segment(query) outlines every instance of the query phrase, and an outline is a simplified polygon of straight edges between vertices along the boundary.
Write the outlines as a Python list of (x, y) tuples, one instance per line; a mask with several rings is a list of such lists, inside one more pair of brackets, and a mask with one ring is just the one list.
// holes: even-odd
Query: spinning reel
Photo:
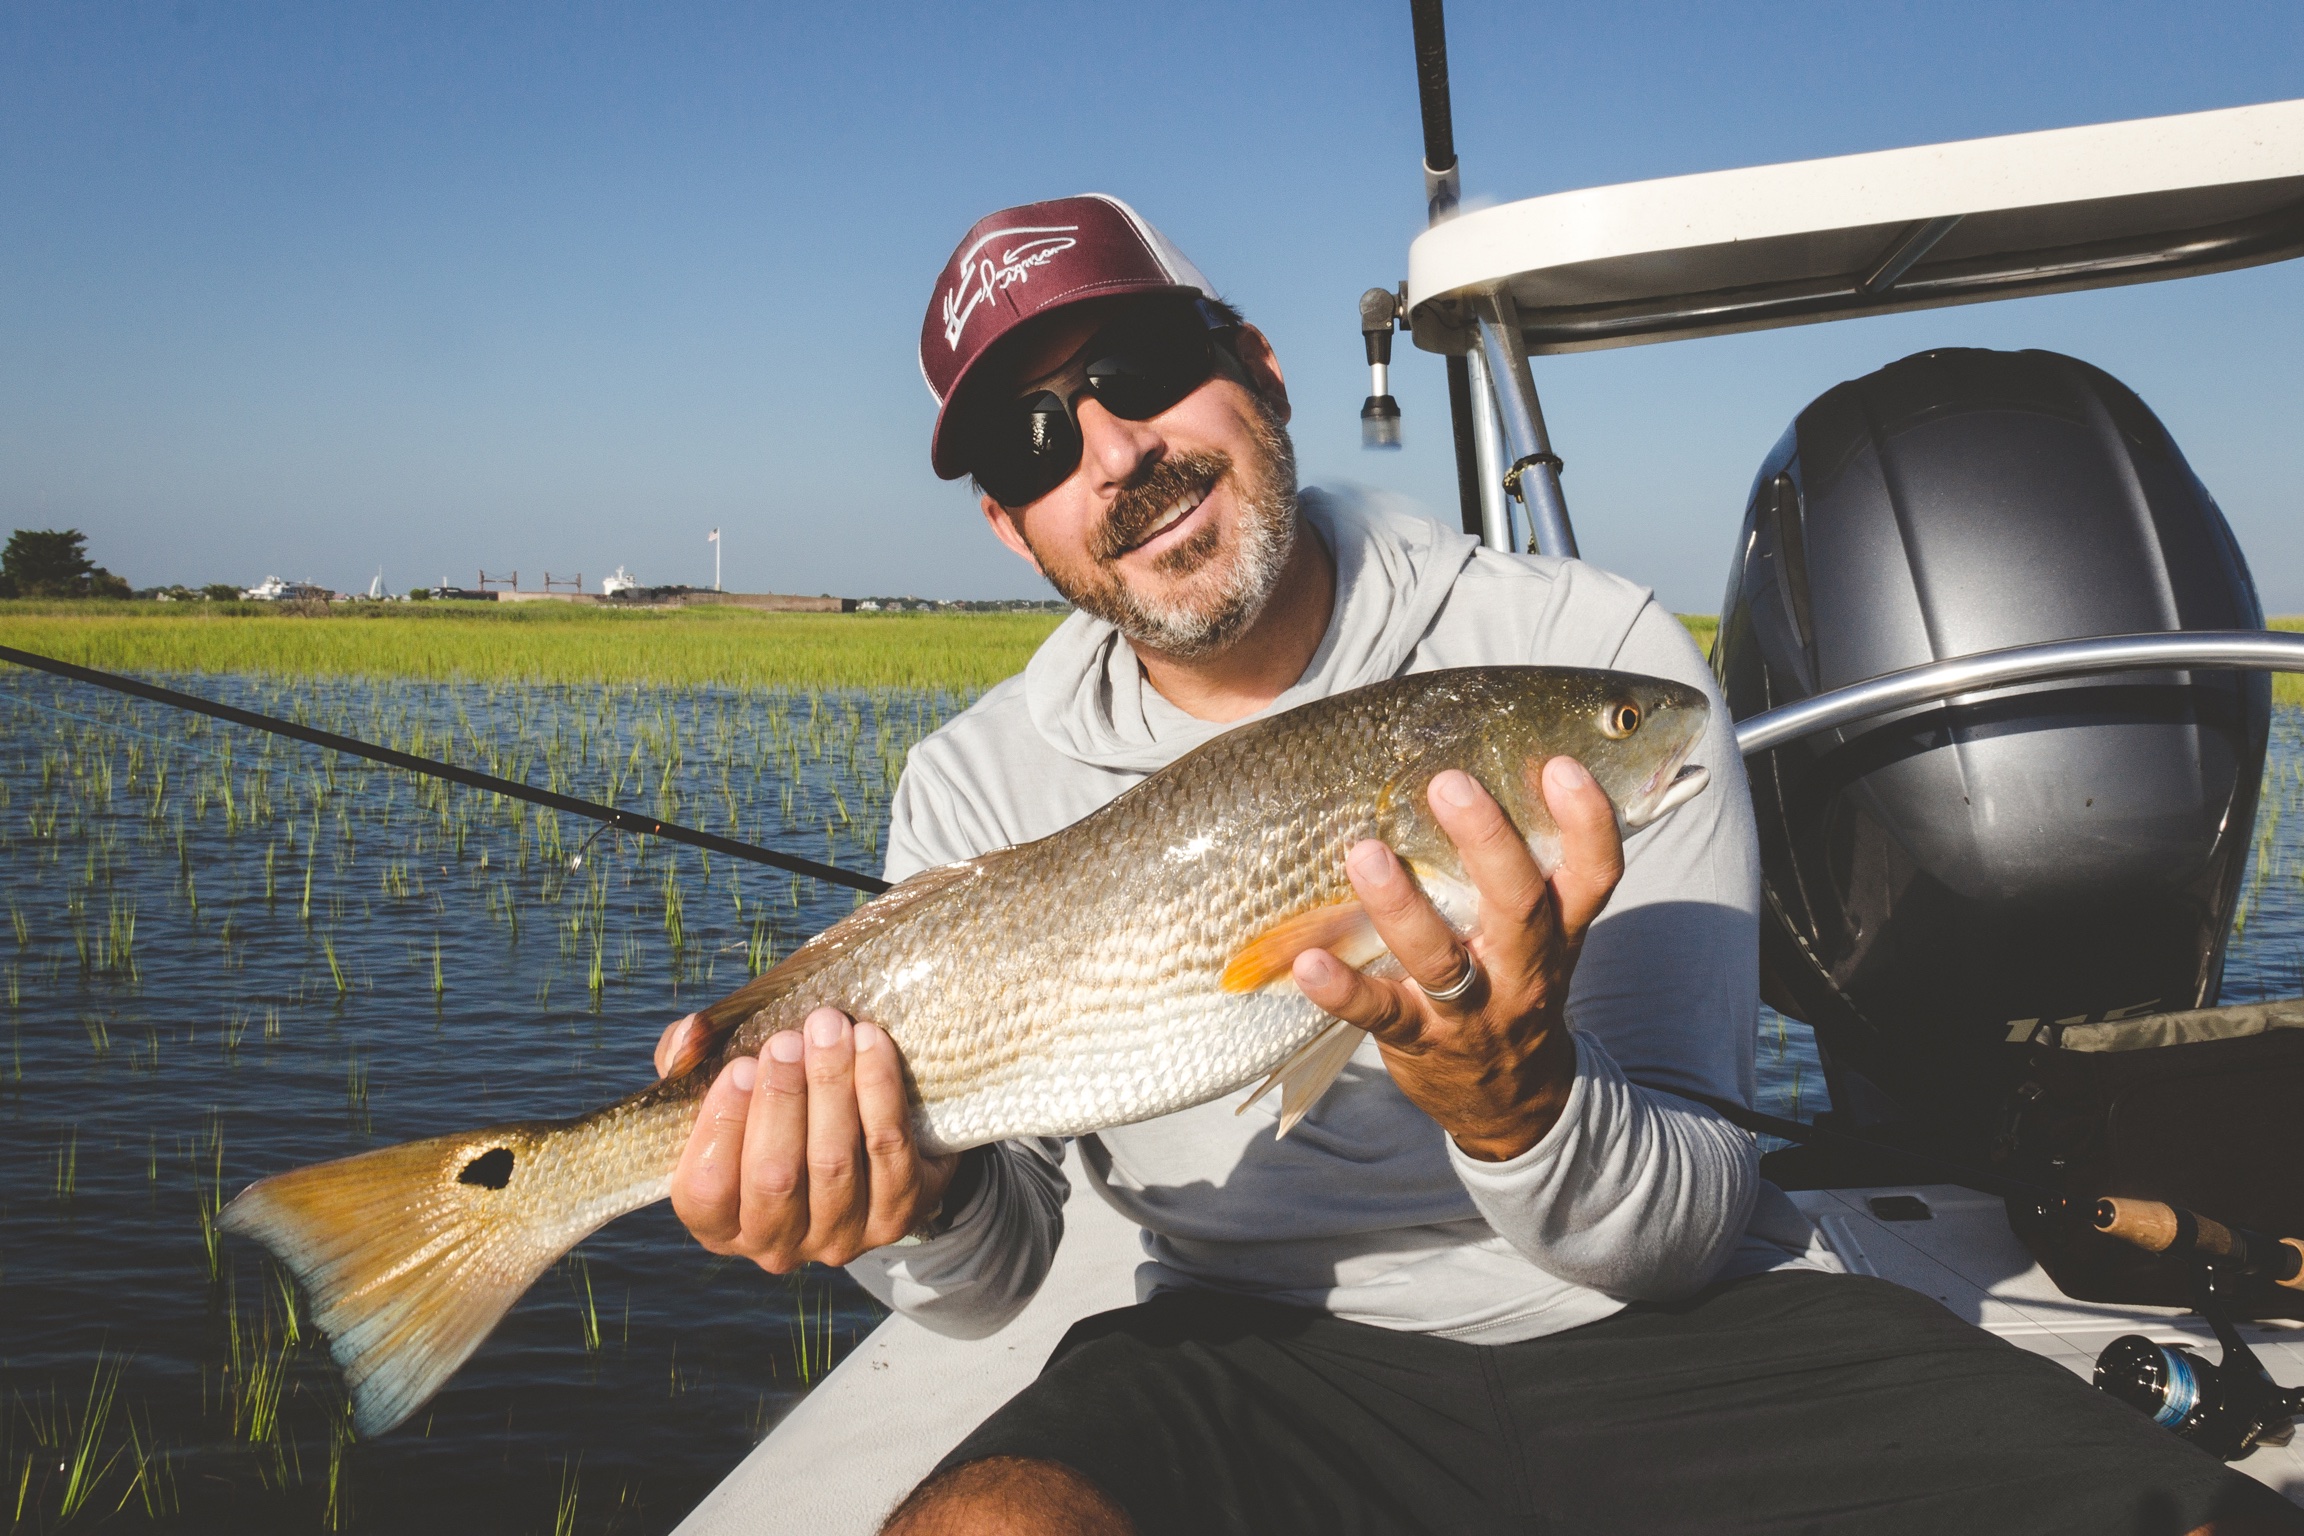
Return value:
[(2195, 1310), (2208, 1322), (2221, 1346), (2222, 1360), (2217, 1364), (2180, 1345), (2163, 1345), (2135, 1333), (2117, 1338), (2100, 1353), (2094, 1372), (2095, 1385), (2222, 1460), (2235, 1461), (2262, 1445), (2285, 1445), (2294, 1435), (2294, 1420), (2304, 1413), (2304, 1388), (2280, 1388), (2240, 1336), (2231, 1316), (2231, 1304), (2245, 1288), (2265, 1282), (2304, 1290), (2304, 1243), (2234, 1228), (2159, 1202), (2108, 1199), (2097, 1202), (2095, 1228), (2145, 1250), (2195, 1261)]

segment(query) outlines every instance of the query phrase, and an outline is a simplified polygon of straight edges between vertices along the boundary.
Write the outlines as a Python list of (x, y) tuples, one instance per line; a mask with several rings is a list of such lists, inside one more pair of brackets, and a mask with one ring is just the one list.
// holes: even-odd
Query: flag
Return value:
[(708, 536), (708, 542), (712, 542), (716, 543), (720, 541), (720, 531), (717, 527), (712, 530)]

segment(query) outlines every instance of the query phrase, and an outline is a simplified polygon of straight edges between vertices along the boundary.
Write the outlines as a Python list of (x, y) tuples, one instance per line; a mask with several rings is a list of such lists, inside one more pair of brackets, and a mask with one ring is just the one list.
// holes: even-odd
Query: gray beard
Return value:
[[(1072, 579), (1043, 558), (1043, 570), (1062, 596), (1090, 615), (1113, 625), (1133, 646), (1187, 661), (1224, 650), (1250, 628), (1266, 607), (1293, 552), (1298, 534), (1296, 464), (1284, 426), (1260, 402), (1255, 429), (1256, 461), (1233, 475), (1240, 508), (1237, 542), (1210, 584), (1160, 598), (1134, 590), (1116, 568), (1117, 551), (1091, 550), (1101, 581)], [(1117, 543), (1110, 529), (1134, 532), (1173, 506), (1181, 484), (1196, 482), (1211, 488), (1225, 473), (1239, 470), (1224, 455), (1197, 455), (1157, 467), (1151, 477), (1116, 500), (1101, 546)], [(1158, 570), (1179, 577), (1205, 571), (1225, 557), (1223, 530), (1211, 526), (1159, 559)]]

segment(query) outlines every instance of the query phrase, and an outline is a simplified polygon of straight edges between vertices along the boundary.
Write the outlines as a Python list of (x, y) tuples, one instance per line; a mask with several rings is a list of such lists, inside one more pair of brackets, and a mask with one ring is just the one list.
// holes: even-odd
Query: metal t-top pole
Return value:
[(1578, 550), (1558, 474), (1563, 462), (1553, 453), (1533, 380), (1515, 301), (1507, 290), (1500, 289), (1477, 302), (1479, 336), (1502, 420), (1503, 434), (1513, 461), (1502, 478), (1502, 486), (1520, 500), (1527, 516), (1535, 552), (1565, 558), (1577, 558)]

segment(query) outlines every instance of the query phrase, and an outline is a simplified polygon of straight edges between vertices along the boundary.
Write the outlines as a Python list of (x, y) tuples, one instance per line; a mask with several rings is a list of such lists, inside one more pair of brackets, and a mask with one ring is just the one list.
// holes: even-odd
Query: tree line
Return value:
[(78, 530), (17, 530), (13, 532), (0, 556), (0, 598), (127, 598), (132, 594), (128, 581), (89, 560), (85, 553), (86, 536)]

